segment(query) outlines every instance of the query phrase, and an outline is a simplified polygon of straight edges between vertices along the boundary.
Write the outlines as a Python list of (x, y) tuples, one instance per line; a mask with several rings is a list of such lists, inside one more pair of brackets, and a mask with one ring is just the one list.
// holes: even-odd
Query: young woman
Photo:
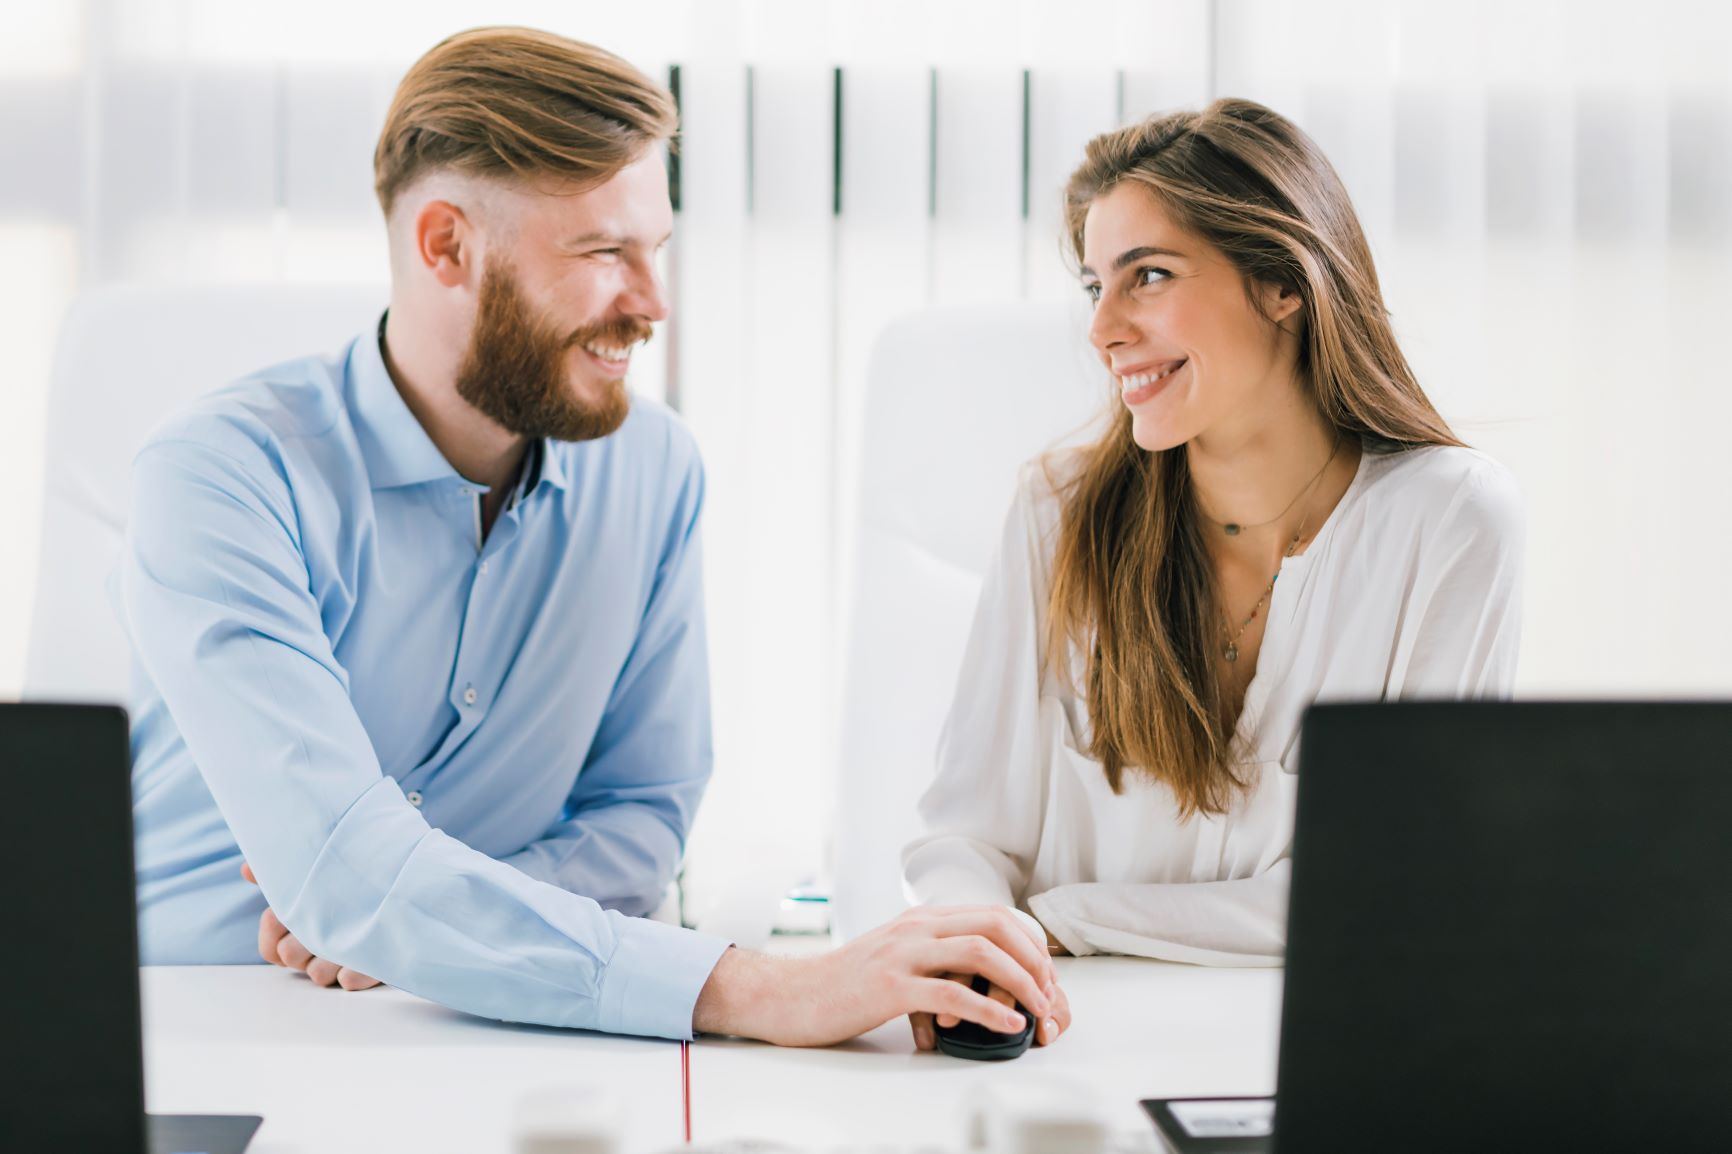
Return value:
[[(1519, 499), (1505, 470), (1457, 439), (1423, 393), (1394, 338), (1365, 238), (1340, 180), (1316, 146), (1291, 122), (1251, 101), (1225, 100), (1096, 137), (1066, 190), (1067, 228), (1094, 313), (1088, 337), (1119, 390), (1110, 430), (1094, 444), (1025, 466), (997, 561), (987, 578), (940, 752), (938, 777), (920, 805), (927, 832), (904, 851), (906, 885), (920, 903), (1012, 905), (1038, 940), (1071, 954), (1110, 952), (1213, 965), (1279, 965), (1283, 949), (1298, 724), (1312, 700), (1498, 696), (1509, 692), (1516, 663), (1523, 531)], [(1064, 1028), (1063, 1010), (1036, 1030), (1044, 1044)], [(916, 1042), (931, 1045), (931, 1018), (915, 1016)], [(1388, 750), (1389, 773), (1402, 774), (1402, 750)]]

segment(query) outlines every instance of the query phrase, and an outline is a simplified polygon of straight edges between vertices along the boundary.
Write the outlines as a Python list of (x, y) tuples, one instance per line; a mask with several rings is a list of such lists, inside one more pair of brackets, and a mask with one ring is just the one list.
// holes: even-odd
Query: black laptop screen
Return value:
[(1330, 1151), (1667, 1150), (1727, 1148), (1725, 1102), (1732, 1085), (1732, 899), (1732, 706), (1715, 704), (1436, 704), (1316, 707), (1303, 730), (1276, 1128), (1278, 1154)]
[(124, 712), (108, 707), (0, 705), (0, 922), (5, 934), (0, 956), (0, 1150), (90, 1150), (129, 1154), (146, 1149), (131, 823), (128, 727)]

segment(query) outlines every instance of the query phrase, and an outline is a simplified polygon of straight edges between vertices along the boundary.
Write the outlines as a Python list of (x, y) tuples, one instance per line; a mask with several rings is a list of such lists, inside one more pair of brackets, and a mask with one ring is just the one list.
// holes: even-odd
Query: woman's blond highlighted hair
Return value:
[(438, 169), (522, 182), (546, 177), (583, 186), (604, 182), (656, 143), (670, 139), (677, 129), (677, 113), (670, 94), (627, 62), (599, 48), (542, 31), (498, 26), (469, 30), (442, 41), (411, 67), (396, 92), (375, 152), (375, 190), (388, 217), (401, 193), (423, 176)]

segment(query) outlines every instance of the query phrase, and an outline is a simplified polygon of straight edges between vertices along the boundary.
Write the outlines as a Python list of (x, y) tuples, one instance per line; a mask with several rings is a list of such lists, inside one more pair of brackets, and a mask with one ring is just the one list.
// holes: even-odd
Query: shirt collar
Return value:
[(532, 444), (530, 457), (525, 469), (526, 482), (524, 493), (526, 497), (540, 484), (545, 483), (559, 490), (568, 489), (567, 455), (570, 451), (570, 445), (544, 438)]
[[(375, 331), (358, 337), (351, 347), (347, 367), (347, 401), (373, 489), (384, 489), (461, 478), (435, 445), (402, 398), (385, 365), (382, 349), (385, 319), (383, 314)], [(542, 480), (564, 490), (567, 486), (565, 463), (558, 447), (544, 439), (532, 444), (520, 477), (525, 478), (521, 493), (526, 498)]]

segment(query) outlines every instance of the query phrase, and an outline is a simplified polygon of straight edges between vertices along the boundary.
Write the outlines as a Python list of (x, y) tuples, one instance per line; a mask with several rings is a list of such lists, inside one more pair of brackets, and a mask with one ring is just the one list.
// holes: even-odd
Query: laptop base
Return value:
[(262, 1121), (258, 1115), (163, 1115), (151, 1114), (147, 1116), (149, 1154), (242, 1154)]

